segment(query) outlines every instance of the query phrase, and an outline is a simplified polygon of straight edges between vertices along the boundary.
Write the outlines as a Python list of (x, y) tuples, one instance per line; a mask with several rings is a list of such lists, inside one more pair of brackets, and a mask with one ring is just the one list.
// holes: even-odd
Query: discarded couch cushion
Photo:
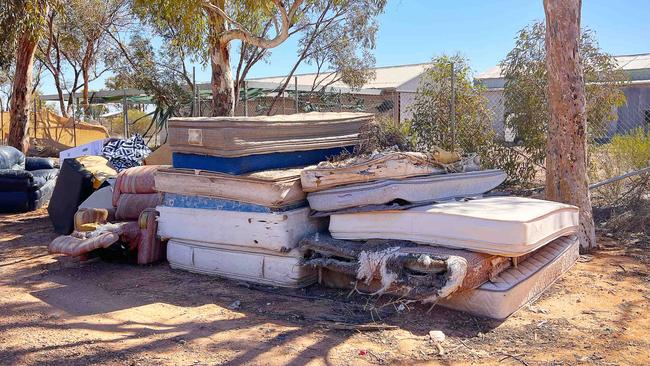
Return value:
[(95, 179), (92, 172), (76, 159), (65, 159), (62, 163), (61, 169), (48, 207), (49, 216), (56, 233), (67, 235), (71, 233), (74, 227), (73, 218), (77, 210), (78, 206), (94, 192), (93, 184)]
[(213, 197), (254, 204), (273, 208), (286, 206), (295, 204), (305, 200), (306, 196), (300, 185), (300, 169), (284, 169), (263, 171), (241, 175), (234, 175), (210, 172), (198, 170), (178, 169), (160, 169), (155, 174), (155, 187), (157, 191), (181, 195)]
[(485, 253), (514, 257), (529, 253), (559, 237), (576, 233), (578, 226), (578, 211), (577, 207), (560, 203), (520, 197), (492, 197), (479, 199), (422, 206), (402, 211), (389, 211), (331, 215), (329, 228), (333, 238), (356, 240), (379, 239), (395, 239), (416, 241), (420, 243), (464, 249)]
[(148, 208), (154, 208), (161, 203), (161, 195), (158, 193), (138, 194), (130, 193), (122, 193), (119, 197), (116, 207), (115, 216), (115, 220), (137, 220), (143, 211)]
[(397, 201), (413, 204), (428, 203), (456, 198), (471, 197), (483, 194), (499, 186), (507, 177), (506, 173), (500, 170), (485, 170), (462, 173), (441, 174), (415, 177), (398, 180), (384, 180), (338, 187), (317, 192), (309, 193), (307, 198), (312, 209), (319, 211), (332, 211), (361, 206), (386, 204), (390, 202)]
[(373, 121), (374, 115), (367, 113), (354, 113), (313, 112), (288, 115), (245, 117), (185, 117), (171, 118), (168, 123), (169, 127), (168, 143), (174, 153), (200, 154), (223, 157), (238, 157), (256, 154), (263, 154), (337, 148), (354, 145), (357, 141), (359, 131), (363, 125)]
[(334, 239), (325, 233), (317, 233), (304, 238), (300, 243), (300, 248), (306, 252), (307, 258), (304, 264), (340, 274), (343, 281), (338, 283), (330, 282), (334, 287), (353, 288), (367, 293), (378, 294), (386, 293), (410, 299), (432, 303), (453, 293), (478, 287), (511, 265), (511, 258), (478, 253), (462, 250), (422, 245), (407, 241), (393, 240), (373, 240), (365, 242), (356, 242)]
[(264, 213), (185, 208), (158, 206), (157, 210), (160, 214), (158, 221), (158, 234), (164, 239), (175, 239), (189, 241), (208, 242), (286, 252), (296, 247), (299, 240), (306, 235), (325, 228), (325, 220), (309, 218), (309, 208), (306, 207), (279, 213)]
[(570, 236), (557, 239), (535, 252), (528, 258), (518, 263), (517, 267), (509, 268), (492, 280), (473, 290), (457, 293), (440, 301), (440, 305), (453, 309), (467, 312), (475, 315), (498, 319), (504, 319), (529, 302), (537, 298), (564, 273), (574, 265), (579, 256), (579, 244), (576, 236)]
[(113, 205), (117, 207), (119, 198), (123, 193), (132, 194), (148, 194), (155, 193), (155, 180), (154, 176), (157, 170), (162, 168), (166, 168), (168, 166), (160, 166), (153, 165), (149, 166), (139, 166), (123, 170), (118, 175), (114, 185), (113, 196)]
[(312, 268), (301, 264), (303, 257), (301, 252), (296, 249), (283, 253), (255, 248), (203, 242), (191, 242), (172, 239), (168, 242), (167, 251), (167, 258), (172, 268), (181, 269), (193, 272), (220, 276), (226, 278), (245, 281), (267, 285), (295, 288), (303, 287), (316, 282), (316, 273)]

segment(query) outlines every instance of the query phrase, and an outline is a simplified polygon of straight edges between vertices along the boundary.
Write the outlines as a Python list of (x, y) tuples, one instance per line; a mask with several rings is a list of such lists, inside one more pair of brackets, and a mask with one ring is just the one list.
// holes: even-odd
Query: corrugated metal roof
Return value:
[[(626, 71), (639, 70), (650, 70), (650, 53), (644, 53), (646, 54), (624, 55), (614, 56), (619, 68)], [(487, 79), (498, 79), (502, 77), (501, 68), (497, 65), (477, 75), (476, 79), (482, 80)]]
[[(430, 65), (427, 63), (420, 64), (400, 65), (395, 66), (379, 67), (375, 68), (375, 78), (362, 87), (365, 89), (376, 89), (397, 88), (407, 82), (419, 76)], [(317, 74), (315, 73), (310, 73), (306, 74), (296, 74), (299, 85), (312, 85)], [(270, 83), (275, 83), (279, 84), (283, 82), (286, 76), (278, 76), (274, 77), (251, 78), (250, 81)], [(329, 86), (336, 87), (348, 87), (343, 82), (337, 81)], [(334, 77), (329, 73), (324, 73), (319, 76), (319, 80), (328, 77)], [(291, 80), (290, 85), (293, 85), (294, 80)]]

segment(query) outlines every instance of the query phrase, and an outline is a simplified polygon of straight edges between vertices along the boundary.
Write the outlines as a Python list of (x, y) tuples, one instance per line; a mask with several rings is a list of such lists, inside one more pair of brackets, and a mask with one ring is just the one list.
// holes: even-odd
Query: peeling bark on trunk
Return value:
[(547, 54), (546, 63), (548, 79), (549, 118), (546, 164), (546, 199), (572, 204), (580, 207), (580, 219), (579, 238), (582, 251), (587, 251), (596, 247), (595, 232), (589, 191), (587, 174), (585, 90), (582, 66), (579, 57), (580, 20), (581, 0), (543, 0), (546, 18), (546, 48)]
[(210, 56), (211, 64), (212, 112), (213, 116), (232, 116), (234, 111), (233, 94), (233, 82), (230, 64), (230, 47), (228, 41), (223, 41), (220, 37), (225, 31), (225, 23), (223, 19), (216, 15), (211, 15), (211, 34)]
[(32, 88), (32, 78), (33, 64), (37, 41), (29, 33), (25, 33), (19, 38), (16, 50), (16, 62), (10, 111), (10, 128), (8, 138), (8, 145), (15, 147), (24, 153), (26, 153), (29, 147), (28, 125), (29, 117), (29, 110)]

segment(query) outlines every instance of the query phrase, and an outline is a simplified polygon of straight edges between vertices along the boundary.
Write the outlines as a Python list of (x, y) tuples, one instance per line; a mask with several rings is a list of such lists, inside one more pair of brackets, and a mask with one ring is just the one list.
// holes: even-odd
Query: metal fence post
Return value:
[(124, 134), (124, 139), (128, 139), (128, 107), (127, 103), (126, 90), (123, 90), (123, 110)]
[(193, 117), (197, 116), (197, 106), (196, 99), (197, 91), (195, 73), (195, 66), (193, 66), (192, 69), (192, 115)]
[(454, 64), (452, 61), (451, 66), (451, 94), (450, 109), (451, 135), (451, 149), (453, 152), (455, 148), (456, 138), (456, 119), (455, 112), (456, 114), (455, 101), (455, 75)]
[(299, 105), (298, 86), (298, 79), (296, 75), (294, 78), (295, 89), (294, 87), (295, 95), (295, 113), (299, 113)]
[(249, 115), (248, 99), (247, 90), (247, 82), (245, 79), (243, 83), (244, 91), (243, 97), (244, 105), (244, 113), (247, 118)]

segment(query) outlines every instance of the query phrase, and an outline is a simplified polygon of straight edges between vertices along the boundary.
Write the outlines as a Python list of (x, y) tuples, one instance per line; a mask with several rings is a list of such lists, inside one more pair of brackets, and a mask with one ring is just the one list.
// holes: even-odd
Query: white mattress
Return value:
[(412, 203), (430, 202), (438, 200), (446, 200), (458, 197), (468, 197), (480, 195), (497, 187), (507, 178), (506, 173), (500, 170), (485, 170), (464, 173), (442, 174), (432, 175), (396, 180), (384, 180), (338, 187), (308, 194), (307, 198), (312, 209), (319, 211), (331, 211), (360, 206), (384, 204), (399, 199)]
[(161, 169), (155, 173), (155, 186), (157, 191), (162, 192), (189, 195), (197, 195), (227, 199), (270, 207), (280, 207), (297, 203), (305, 199), (305, 194), (302, 190), (300, 180), (300, 169), (283, 169), (258, 172), (240, 175), (235, 175), (195, 170), (171, 168), (173, 169)]
[(308, 207), (277, 213), (266, 213), (246, 212), (158, 206), (158, 235), (163, 239), (173, 239), (213, 243), (279, 251), (287, 251), (296, 247), (299, 240), (306, 235), (316, 232), (324, 228), (326, 221), (316, 218), (310, 218)]
[(438, 303), (442, 306), (486, 317), (497, 319), (505, 319), (527, 303), (536, 299), (565, 272), (570, 269), (579, 257), (579, 242), (575, 236), (560, 238), (545, 246), (537, 252), (520, 263), (515, 267), (505, 270), (495, 280), (486, 283), (476, 289), (454, 294)]
[(294, 288), (304, 287), (315, 282), (317, 277), (315, 271), (308, 267), (300, 265), (302, 254), (296, 249), (283, 253), (265, 250), (258, 250), (211, 243), (200, 243), (169, 240), (167, 247), (167, 258), (172, 268), (181, 269), (192, 272), (219, 276), (231, 279), (240, 280), (269, 285)]
[(517, 197), (491, 197), (466, 201), (444, 203), (419, 207), (401, 211), (383, 211), (341, 214), (335, 214), (330, 217), (330, 231), (333, 238), (355, 240), (382, 239), (408, 240), (426, 244), (432, 244), (504, 256), (517, 257), (533, 251), (559, 237), (576, 233), (578, 226), (578, 207), (555, 202)]

